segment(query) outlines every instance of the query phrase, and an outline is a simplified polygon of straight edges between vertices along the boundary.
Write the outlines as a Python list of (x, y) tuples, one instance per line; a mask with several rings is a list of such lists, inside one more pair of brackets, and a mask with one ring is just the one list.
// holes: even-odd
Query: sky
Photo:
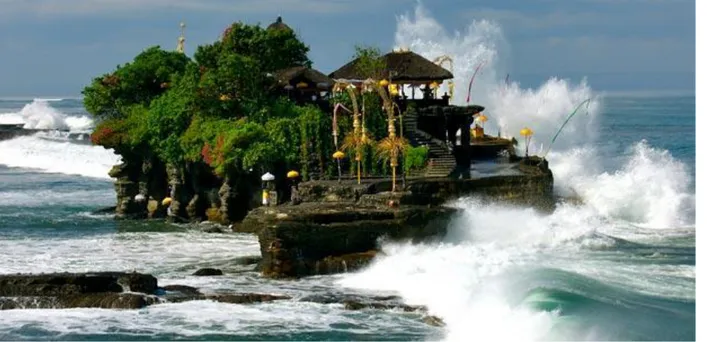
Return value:
[(393, 48), (398, 21), (402, 15), (410, 14), (420, 5), (451, 34), (463, 30), (474, 20), (486, 19), (499, 23), (509, 48), (504, 59), (509, 61), (514, 80), (529, 86), (537, 86), (550, 77), (567, 78), (576, 81), (586, 77), (592, 88), (609, 91), (645, 91), (662, 90), (695, 91), (695, 1), (683, 0), (265, 0), (0, 0), (0, 97), (21, 96), (79, 96), (82, 88), (95, 77), (111, 71), (118, 65), (129, 61), (143, 49), (155, 45), (168, 49), (175, 49), (181, 20), (186, 23), (186, 53), (191, 56), (196, 46), (213, 42), (230, 23), (237, 21), (267, 26), (280, 15), (311, 49), (309, 55), (316, 69), (328, 74), (351, 60), (356, 44), (375, 46), (386, 52)]

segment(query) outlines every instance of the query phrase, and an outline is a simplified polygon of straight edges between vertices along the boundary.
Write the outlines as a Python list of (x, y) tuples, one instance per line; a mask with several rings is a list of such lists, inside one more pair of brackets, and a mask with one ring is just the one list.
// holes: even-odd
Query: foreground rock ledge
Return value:
[(365, 266), (380, 252), (380, 246), (383, 241), (427, 241), (445, 236), (449, 222), (459, 210), (443, 206), (446, 201), (470, 195), (486, 199), (533, 206), (542, 209), (550, 209), (554, 203), (552, 192), (553, 184), (552, 174), (544, 161), (529, 159), (518, 163), (516, 174), (468, 179), (434, 178), (409, 179), (403, 191), (392, 193), (387, 191), (392, 185), (389, 180), (367, 181), (360, 185), (354, 182), (318, 181), (305, 182), (298, 186), (299, 203), (253, 209), (234, 230), (258, 234), (262, 257), (261, 269), (264, 276), (274, 278), (292, 278), (352, 271)]
[(112, 272), (90, 273), (19, 274), (0, 275), (0, 310), (21, 309), (56, 309), (79, 308), (128, 309), (139, 309), (153, 304), (199, 300), (210, 300), (233, 304), (245, 304), (266, 302), (278, 300), (291, 299), (291, 297), (283, 295), (252, 293), (239, 293), (204, 295), (196, 288), (180, 285), (170, 285), (163, 287), (158, 287), (156, 278), (148, 274)]

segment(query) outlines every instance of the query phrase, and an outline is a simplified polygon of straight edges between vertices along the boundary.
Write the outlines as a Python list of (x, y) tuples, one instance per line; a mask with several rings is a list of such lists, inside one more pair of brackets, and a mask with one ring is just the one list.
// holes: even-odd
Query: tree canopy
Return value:
[[(216, 42), (198, 47), (192, 60), (180, 52), (166, 51), (157, 46), (144, 50), (130, 62), (119, 66), (113, 71), (96, 78), (83, 91), (85, 108), (97, 119), (98, 124), (91, 137), (93, 143), (114, 149), (118, 154), (156, 158), (173, 165), (200, 163), (210, 166), (216, 175), (223, 176), (254, 171), (258, 172), (297, 169), (305, 179), (317, 176), (333, 176), (335, 168), (330, 156), (336, 151), (332, 139), (332, 116), (315, 105), (298, 106), (275, 90), (276, 82), (270, 75), (274, 71), (295, 66), (312, 67), (307, 55), (309, 48), (290, 30), (274, 30), (234, 22)], [(364, 98), (368, 111), (366, 125), (377, 138), (385, 134), (384, 117), (380, 111), (380, 99), (372, 92)], [(364, 57), (362, 67), (369, 71), (372, 77), (376, 77), (380, 69), (379, 60), (380, 52), (372, 48), (357, 48), (357, 53)], [(383, 170), (370, 154), (366, 162), (370, 171)], [(350, 117), (338, 120), (343, 136), (349, 129)], [(339, 95), (331, 101), (348, 101)]]

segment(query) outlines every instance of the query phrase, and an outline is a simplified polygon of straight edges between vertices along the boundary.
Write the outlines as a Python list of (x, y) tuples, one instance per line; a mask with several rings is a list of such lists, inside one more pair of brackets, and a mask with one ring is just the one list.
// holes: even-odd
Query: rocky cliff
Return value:
[(258, 234), (263, 259), (261, 265), (264, 276), (276, 278), (293, 278), (312, 275), (347, 272), (366, 266), (381, 251), (381, 244), (386, 241), (409, 241), (416, 242), (444, 237), (449, 222), (458, 211), (442, 205), (452, 199), (468, 196), (473, 196), (492, 201), (502, 201), (534, 206), (543, 209), (550, 209), (554, 204), (552, 195), (553, 181), (552, 174), (544, 161), (537, 159), (523, 159), (515, 165), (518, 174), (492, 176), (468, 179), (432, 178), (409, 179), (403, 191), (392, 193), (385, 190), (392, 188), (389, 180), (369, 181), (359, 185), (354, 182), (319, 181), (300, 183), (295, 191), (297, 200), (289, 204), (253, 209), (237, 227), (237, 231), (254, 233)]
[(224, 224), (240, 221), (253, 206), (253, 198), (259, 186), (257, 178), (245, 175), (217, 177), (208, 166), (202, 164), (166, 165), (157, 159), (123, 155), (123, 163), (114, 166), (109, 174), (115, 179), (116, 201), (116, 217), (121, 218), (165, 218), (185, 222), (198, 222), (206, 220)]

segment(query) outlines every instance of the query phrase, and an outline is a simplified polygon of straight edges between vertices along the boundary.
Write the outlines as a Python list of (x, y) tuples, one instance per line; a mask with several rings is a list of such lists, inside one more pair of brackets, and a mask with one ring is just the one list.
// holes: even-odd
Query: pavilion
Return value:
[[(449, 94), (437, 97), (434, 89), (443, 82), (455, 78), (451, 72), (414, 52), (408, 50), (398, 49), (381, 56), (385, 67), (377, 78), (387, 80), (390, 85), (394, 85), (400, 90), (397, 95), (393, 97), (403, 110), (410, 103), (414, 103), (418, 108), (429, 106), (449, 106)], [(363, 75), (357, 66), (360, 59), (356, 58), (329, 75), (333, 79), (343, 79), (354, 83), (363, 81), (372, 75)], [(422, 99), (416, 99), (415, 88), (420, 88)], [(410, 89), (410, 94), (406, 94), (406, 89)]]
[(296, 66), (276, 71), (272, 74), (275, 80), (275, 85), (278, 89), (279, 93), (289, 98), (298, 104), (314, 103), (322, 105), (325, 111), (329, 111), (329, 106), (328, 99), (334, 84), (333, 80), (322, 73), (314, 69), (302, 66)]

